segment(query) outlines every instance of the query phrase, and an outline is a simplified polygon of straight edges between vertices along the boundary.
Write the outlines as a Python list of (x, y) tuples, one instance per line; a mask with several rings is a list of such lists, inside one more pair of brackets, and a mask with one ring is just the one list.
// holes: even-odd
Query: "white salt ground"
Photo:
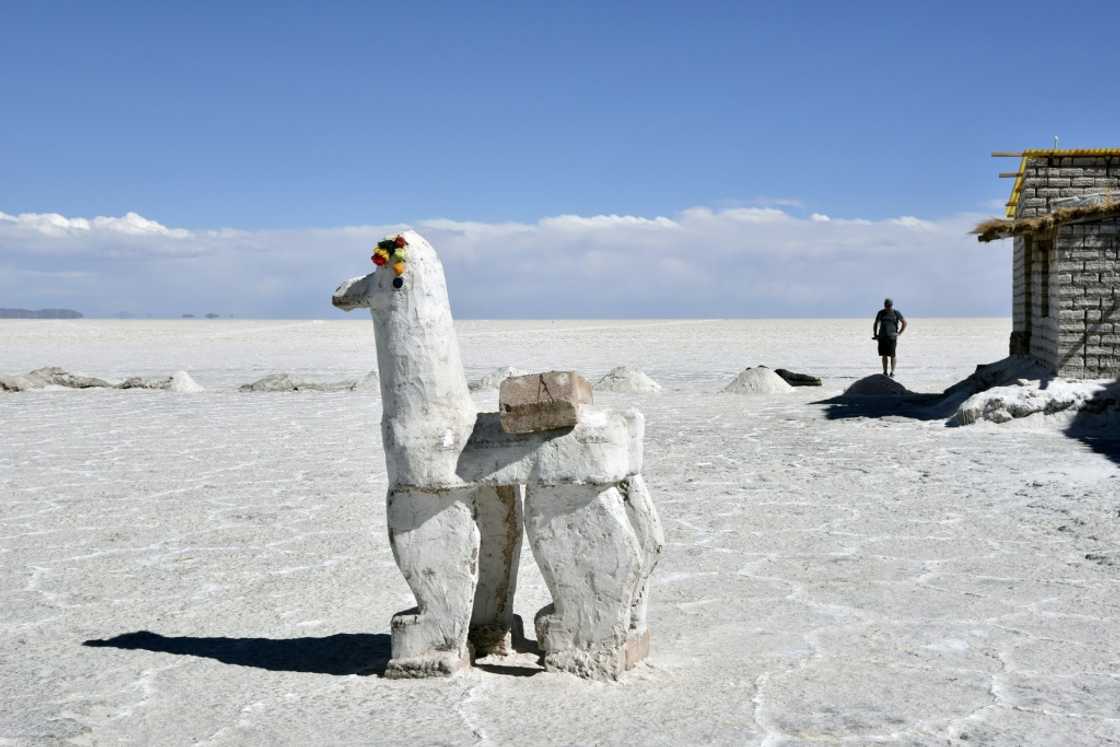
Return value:
[[(379, 400), (370, 392), (245, 395), (236, 386), (277, 370), (319, 380), (358, 379), (373, 366), (369, 322), (0, 322), (1, 373), (25, 372), (49, 363), (113, 380), (185, 368), (208, 390), (193, 397), (159, 396), (109, 389), (1, 394), (0, 404), (0, 740), (20, 744), (310, 744), (336, 742), (443, 744), (939, 744), (1097, 744), (1120, 741), (1120, 598), (1120, 452), (1054, 431), (982, 424), (960, 429), (914, 418), (829, 418), (829, 406), (812, 405), (879, 367), (862, 320), (795, 321), (467, 322), (458, 326), (469, 377), (516, 359), (532, 370), (575, 368), (594, 381), (623, 356), (678, 392), (639, 403), (647, 417), (646, 472), (669, 537), (651, 597), (652, 657), (617, 685), (590, 684), (566, 675), (513, 676), (503, 668), (477, 669), (450, 681), (393, 681), (352, 673), (384, 666), (390, 615), (414, 604), (386, 540)], [(900, 379), (910, 390), (936, 392), (1005, 354), (1009, 325), (1003, 320), (913, 320), (900, 356)], [(823, 375), (826, 386), (775, 397), (727, 397), (717, 393), (737, 371), (726, 364), (728, 349)], [(549, 597), (531, 557), (524, 555), (515, 605), (527, 623)], [(629, 395), (603, 392), (596, 402), (629, 406)], [(804, 360), (789, 360), (789, 340), (801, 340)], [(481, 408), (495, 407), (493, 391), (475, 395)]]

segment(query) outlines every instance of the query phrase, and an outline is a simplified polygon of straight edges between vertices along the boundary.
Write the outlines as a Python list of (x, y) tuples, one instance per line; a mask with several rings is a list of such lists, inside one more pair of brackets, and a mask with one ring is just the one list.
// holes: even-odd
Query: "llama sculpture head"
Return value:
[(410, 230), (399, 234), (407, 241), (405, 267), (399, 288), (392, 282), (399, 276), (387, 265), (370, 274), (343, 282), (332, 296), (332, 304), (341, 309), (369, 308), (373, 318), (382, 400), (382, 435), (390, 486), (452, 487), (463, 483), (456, 473), (457, 460), (474, 426), (477, 411), (468, 390), (454, 328), (442, 265), (434, 249), (420, 234)]

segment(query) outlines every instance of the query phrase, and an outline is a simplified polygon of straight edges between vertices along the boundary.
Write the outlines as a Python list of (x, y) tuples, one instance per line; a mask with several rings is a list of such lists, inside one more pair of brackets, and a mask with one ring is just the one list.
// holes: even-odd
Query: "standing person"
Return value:
[[(895, 374), (897, 338), (907, 329), (907, 322), (901, 313), (893, 308), (893, 300), (887, 297), (884, 301), (884, 308), (878, 311), (873, 324), (873, 339), (878, 340), (878, 352), (882, 360), (883, 374), (893, 378)], [(888, 374), (888, 360), (890, 369)]]

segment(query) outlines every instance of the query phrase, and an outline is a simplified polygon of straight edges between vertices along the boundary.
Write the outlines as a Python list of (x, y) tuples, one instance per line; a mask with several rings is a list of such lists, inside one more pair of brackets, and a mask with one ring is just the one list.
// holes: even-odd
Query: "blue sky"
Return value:
[[(40, 3), (7, 4), (0, 27), (0, 165), (0, 213), (11, 216), (56, 214), (69, 219), (119, 218), (133, 212), (172, 231), (280, 232), (291, 240), (307, 231), (448, 221), (471, 225), (532, 224), (554, 216), (680, 217), (687, 209), (775, 208), (791, 217), (795, 230), (777, 240), (800, 245), (812, 240), (810, 214), (878, 223), (911, 215), (938, 225), (963, 215), (992, 211), (1009, 186), (994, 175), (1014, 163), (988, 158), (990, 150), (1045, 146), (1058, 134), (1064, 147), (1120, 145), (1120, 101), (1108, 80), (1120, 66), (1120, 3), (601, 3), (512, 4), (424, 3)], [(18, 272), (119, 273), (111, 246), (77, 237), (49, 262), (23, 238), (0, 232), (0, 266)], [(286, 290), (232, 311), (282, 316), (312, 314), (319, 288), (292, 286), (304, 268), (281, 283)], [(772, 299), (754, 307), (732, 296), (693, 313), (755, 316), (775, 307)], [(1004, 313), (1008, 300), (963, 296), (947, 313)], [(511, 314), (479, 297), (463, 311), (482, 316), (561, 315), (548, 304)], [(652, 303), (634, 297), (587, 313), (624, 316), (651, 314)], [(0, 288), (0, 306), (33, 302), (25, 279)], [(92, 285), (69, 284), (72, 303), (106, 311), (113, 303), (90, 296)], [(308, 245), (308, 254), (352, 251), (345, 241)], [(153, 249), (149, 279), (166, 273), (166, 251)], [(836, 296), (817, 311), (844, 314), (850, 301)], [(776, 313), (795, 313), (801, 306), (790, 296)], [(239, 251), (228, 245), (207, 248), (211, 256)], [(128, 268), (142, 279), (135, 247)], [(842, 245), (828, 261), (844, 263)]]

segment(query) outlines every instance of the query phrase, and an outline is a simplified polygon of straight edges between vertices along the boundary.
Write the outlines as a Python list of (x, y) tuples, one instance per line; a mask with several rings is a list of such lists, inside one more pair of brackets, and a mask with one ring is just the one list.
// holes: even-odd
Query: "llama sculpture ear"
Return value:
[(332, 304), (336, 307), (345, 311), (350, 311), (356, 308), (368, 308), (370, 304), (369, 298), (370, 282), (375, 274), (371, 274), (366, 276), (351, 278), (341, 283), (332, 296)]

